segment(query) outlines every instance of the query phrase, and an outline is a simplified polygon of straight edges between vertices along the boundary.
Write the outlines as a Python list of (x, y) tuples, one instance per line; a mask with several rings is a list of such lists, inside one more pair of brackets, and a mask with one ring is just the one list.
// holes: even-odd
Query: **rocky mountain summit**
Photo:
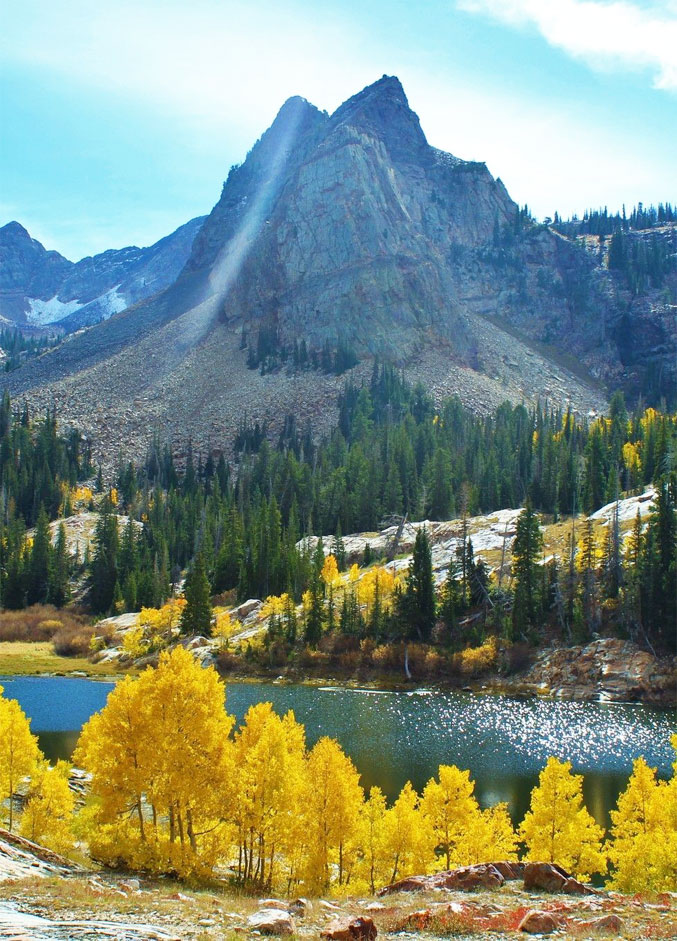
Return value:
[(11, 222), (0, 228), (0, 318), (25, 329), (47, 326), (68, 332), (99, 322), (163, 289), (173, 282), (183, 268), (203, 219), (199, 216), (148, 248), (129, 247), (107, 251), (72, 263), (55, 251), (48, 251), (17, 222)]
[[(217, 204), (197, 232), (180, 275), (163, 268), (169, 287), (83, 332), (11, 374), (8, 388), (38, 406), (55, 405), (63, 418), (96, 436), (104, 460), (119, 452), (140, 455), (154, 431), (176, 441), (190, 437), (203, 448), (227, 448), (244, 413), (274, 429), (288, 411), (313, 418), (317, 428), (330, 419), (343, 380), (317, 365), (324, 361), (367, 374), (372, 356), (395, 362), (439, 396), (456, 392), (474, 409), (485, 412), (505, 400), (535, 402), (538, 398), (583, 412), (604, 410), (606, 390), (623, 384), (633, 393), (646, 391), (650, 371), (652, 395), (671, 395), (677, 383), (676, 273), (659, 296), (653, 291), (639, 302), (625, 290), (602, 250), (532, 221), (482, 163), (463, 160), (430, 146), (397, 78), (385, 76), (327, 115), (299, 96), (288, 100), (242, 164), (231, 169)], [(46, 297), (63, 266), (58, 257), (49, 260), (39, 294)], [(73, 287), (58, 298), (85, 300)], [(101, 287), (123, 284), (116, 276)], [(69, 316), (82, 318), (86, 306)]]

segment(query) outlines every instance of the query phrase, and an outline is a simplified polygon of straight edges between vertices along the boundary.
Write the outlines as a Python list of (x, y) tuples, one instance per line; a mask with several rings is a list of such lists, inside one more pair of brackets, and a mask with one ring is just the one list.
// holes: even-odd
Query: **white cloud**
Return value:
[(412, 73), (406, 77), (405, 86), (411, 105), (417, 112), (430, 143), (465, 159), (486, 161), (492, 174), (501, 177), (513, 199), (521, 204), (527, 203), (540, 219), (558, 211), (565, 216), (606, 205), (615, 210), (625, 203), (630, 206), (640, 200), (656, 204), (672, 197), (665, 183), (673, 179), (677, 148), (648, 147), (645, 139), (627, 134), (627, 127), (604, 126), (576, 102), (552, 104), (548, 101), (529, 100), (506, 91), (458, 82), (441, 85), (424, 73)]
[[(646, 129), (641, 135), (629, 134), (621, 119), (606, 120), (581, 96), (549, 98), (537, 86), (519, 92), (482, 73), (418, 54), (415, 43), (404, 49), (343, 14), (332, 15), (320, 4), (309, 18), (307, 0), (190, 0), (118, 0), (112, 5), (85, 0), (24, 0), (7, 11), (0, 34), (0, 57), (46, 83), (78, 85), (94, 94), (104, 114), (111, 101), (138, 107), (142, 135), (144, 116), (153, 112), (169, 117), (177, 140), (160, 137), (144, 140), (143, 157), (151, 162), (156, 147), (159, 178), (173, 160), (172, 192), (146, 196), (119, 183), (132, 177), (127, 154), (112, 154), (110, 186), (116, 196), (96, 206), (67, 190), (57, 206), (56, 191), (49, 194), (51, 212), (46, 216), (42, 191), (10, 208), (0, 206), (0, 219), (17, 218), (47, 246), (61, 248), (69, 257), (131, 242), (150, 244), (193, 214), (208, 211), (211, 188), (216, 201), (221, 170), (244, 154), (269, 124), (286, 97), (299, 93), (329, 111), (384, 72), (397, 73), (431, 143), (467, 159), (486, 160), (492, 173), (501, 176), (515, 201), (528, 203), (539, 216), (583, 211), (584, 207), (672, 199), (676, 142)], [(516, 24), (535, 24), (551, 42), (591, 61), (650, 66), (666, 89), (674, 73), (677, 42), (669, 37), (677, 18), (677, 0), (640, 10), (640, 0), (594, 3), (581, 0), (457, 0), (458, 5)], [(86, 146), (86, 129), (73, 146)], [(214, 178), (205, 183), (205, 161)]]
[(563, 50), (574, 57), (582, 59), (593, 68), (615, 66), (650, 69), (653, 74), (654, 87), (677, 92), (677, 4), (672, 0), (643, 6), (624, 0), (457, 0), (457, 6), (467, 12), (485, 14), (508, 25), (536, 27), (548, 43)]

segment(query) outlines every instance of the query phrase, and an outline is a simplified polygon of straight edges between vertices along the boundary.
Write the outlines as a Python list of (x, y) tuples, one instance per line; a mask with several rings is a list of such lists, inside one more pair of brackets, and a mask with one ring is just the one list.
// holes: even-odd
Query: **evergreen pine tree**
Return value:
[(198, 553), (191, 569), (186, 577), (184, 594), (185, 592), (186, 605), (182, 613), (180, 624), (180, 632), (185, 635), (194, 635), (209, 636), (211, 632), (212, 609), (210, 595), (210, 588), (205, 569), (202, 554)]
[(543, 542), (537, 515), (533, 511), (531, 499), (527, 498), (525, 507), (520, 514), (517, 521), (515, 538), (513, 544), (512, 565), (515, 587), (513, 614), (513, 624), (516, 633), (533, 637), (537, 632), (541, 610), (541, 600), (539, 596), (539, 587), (540, 583), (538, 565)]
[(49, 522), (44, 506), (41, 505), (39, 513), (29, 561), (27, 576), (27, 601), (28, 605), (47, 602), (49, 590), (49, 577), (51, 545)]
[(404, 609), (408, 624), (408, 636), (416, 635), (421, 642), (429, 640), (436, 621), (436, 603), (430, 542), (425, 527), (420, 527), (417, 532), (404, 595)]
[(59, 527), (56, 541), (52, 555), (52, 559), (50, 568), (48, 600), (57, 607), (62, 607), (68, 600), (70, 593), (69, 575), (70, 569), (66, 540), (66, 529), (62, 522)]

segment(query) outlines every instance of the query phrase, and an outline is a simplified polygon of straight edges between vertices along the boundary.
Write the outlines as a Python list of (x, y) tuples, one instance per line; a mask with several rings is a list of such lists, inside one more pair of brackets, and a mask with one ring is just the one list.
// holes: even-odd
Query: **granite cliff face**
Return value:
[(196, 218), (148, 248), (129, 247), (118, 250), (112, 250), (72, 263), (55, 251), (48, 251), (17, 222), (11, 222), (0, 229), (0, 317), (25, 329), (48, 326), (70, 331), (99, 322), (165, 288), (175, 280), (189, 256), (194, 238), (204, 219)]
[(397, 78), (385, 76), (327, 116), (302, 99), (291, 99), (243, 165), (231, 172), (220, 199), (195, 242), (186, 270), (209, 271), (210, 284), (222, 297), (225, 321), (243, 325), (251, 340), (262, 326), (274, 330), (283, 344), (303, 339), (312, 347), (348, 342), (360, 354), (378, 354), (404, 363), (435, 335), (456, 361), (490, 375), (503, 372), (484, 336), (487, 320), (508, 329), (520, 339), (546, 345), (546, 355), (575, 364), (606, 387), (626, 384), (630, 391), (656, 392), (647, 382), (646, 358), (660, 361), (669, 388), (675, 341), (674, 316), (655, 295), (638, 302), (626, 297), (606, 266), (606, 259), (579, 242), (523, 218), (500, 180), (494, 180), (484, 164), (464, 161), (430, 146)]
[[(288, 410), (314, 419), (317, 427), (328, 420), (343, 380), (314, 371), (295, 373), (275, 361), (265, 376), (247, 367), (248, 353), (265, 334), (274, 351), (304, 343), (310, 351), (346, 346), (358, 357), (357, 376), (369, 374), (369, 356), (389, 357), (438, 395), (456, 393), (471, 407), (483, 412), (503, 401), (547, 401), (583, 411), (604, 409), (606, 389), (624, 384), (637, 393), (647, 384), (643, 353), (650, 348), (660, 375), (657, 394), (674, 387), (676, 277), (667, 283), (660, 305), (654, 295), (629, 301), (603, 253), (581, 240), (570, 239), (524, 215), (483, 163), (465, 161), (430, 146), (397, 78), (385, 76), (328, 115), (301, 98), (290, 98), (241, 166), (231, 169), (217, 204), (196, 233), (180, 275), (157, 254), (157, 280), (164, 276), (169, 287), (87, 330), (10, 375), (9, 389), (40, 405), (55, 404), (64, 418), (95, 434), (104, 457), (116, 452), (139, 453), (155, 428), (166, 438), (202, 441), (206, 447), (228, 447), (242, 414), (276, 424)], [(86, 297), (73, 286), (58, 298)]]

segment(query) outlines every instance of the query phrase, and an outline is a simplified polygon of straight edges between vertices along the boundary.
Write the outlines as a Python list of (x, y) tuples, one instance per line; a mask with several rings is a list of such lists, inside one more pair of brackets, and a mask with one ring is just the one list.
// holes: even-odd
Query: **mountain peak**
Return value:
[(0, 235), (7, 237), (16, 238), (27, 239), (32, 241), (31, 237), (27, 230), (18, 221), (11, 221), (0, 228)]
[(331, 121), (335, 126), (348, 125), (367, 132), (382, 139), (394, 159), (409, 162), (420, 158), (421, 152), (428, 149), (427, 141), (421, 128), (418, 116), (411, 110), (401, 82), (396, 76), (383, 75), (380, 79), (365, 88), (349, 99), (337, 109), (331, 117)]

